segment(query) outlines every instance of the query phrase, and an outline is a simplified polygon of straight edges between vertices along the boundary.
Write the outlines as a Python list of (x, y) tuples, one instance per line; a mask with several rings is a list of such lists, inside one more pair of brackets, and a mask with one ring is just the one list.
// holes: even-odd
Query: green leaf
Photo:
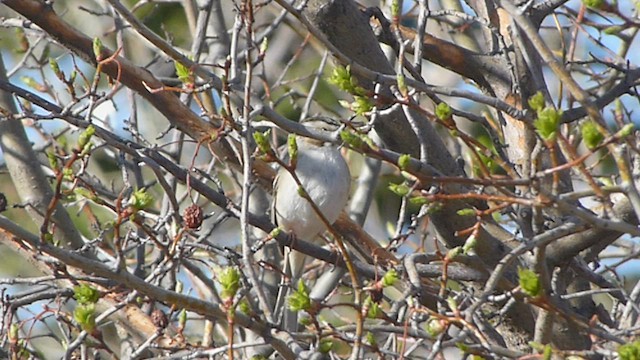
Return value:
[(400, 1), (398, 0), (393, 0), (391, 4), (391, 13), (392, 17), (396, 17), (400, 16), (401, 12), (400, 5)]
[(452, 115), (452, 110), (450, 106), (446, 103), (442, 102), (437, 105), (437, 106), (435, 110), (436, 116), (441, 120), (445, 120), (449, 119)]
[(232, 299), (236, 294), (240, 287), (240, 273), (238, 269), (234, 267), (225, 267), (220, 273), (218, 277), (218, 281), (220, 284), (222, 289), (221, 292), (221, 297), (224, 299)]
[(251, 309), (249, 305), (248, 301), (246, 298), (241, 300), (238, 306), (238, 310), (242, 313), (246, 315), (250, 315), (251, 313)]
[(449, 260), (453, 260), (454, 259), (459, 255), (463, 253), (463, 248), (459, 246), (449, 250), (445, 256), (445, 259)]
[(406, 171), (410, 163), (411, 159), (411, 156), (408, 154), (402, 154), (398, 159), (397, 164), (401, 171)]
[(78, 141), (78, 148), (80, 149), (84, 149), (91, 139), (95, 133), (96, 129), (93, 125), (89, 125), (79, 136)]
[(64, 75), (60, 69), (58, 62), (53, 58), (49, 58), (49, 64), (55, 76), (60, 79), (64, 79)]
[(624, 344), (618, 347), (618, 355), (620, 360), (636, 360), (640, 359), (640, 339), (631, 343)]
[(411, 190), (411, 189), (408, 185), (404, 183), (398, 184), (393, 183), (389, 183), (388, 188), (395, 194), (399, 196), (403, 197), (409, 194)]
[(634, 124), (630, 123), (623, 126), (623, 128), (618, 131), (618, 136), (623, 137), (623, 138), (633, 134), (636, 128)]
[(551, 360), (552, 356), (552, 348), (550, 344), (546, 344), (544, 348), (543, 354), (543, 360)]
[(438, 319), (434, 317), (430, 317), (427, 321), (425, 325), (425, 330), (429, 335), (430, 336), (435, 338), (443, 332), (444, 332), (445, 328), (444, 324)]
[(427, 198), (419, 196), (415, 196), (410, 198), (409, 199), (410, 204), (418, 206), (421, 206), (429, 203), (429, 201)]
[(263, 133), (257, 131), (252, 134), (255, 142), (256, 142), (258, 148), (261, 153), (264, 154), (270, 153), (272, 149), (270, 144), (269, 139), (270, 130), (267, 130), (267, 131)]
[(603, 8), (606, 3), (606, 1), (602, 0), (582, 0), (583, 4), (587, 7), (593, 9), (599, 9)]
[(371, 346), (377, 346), (377, 342), (375, 337), (373, 333), (369, 332), (366, 333), (365, 338), (366, 343), (370, 345)]
[(582, 137), (585, 144), (590, 150), (597, 148), (601, 144), (604, 139), (604, 135), (599, 131), (597, 125), (592, 121), (584, 122), (581, 128)]
[(96, 38), (93, 39), (92, 45), (94, 56), (95, 58), (98, 62), (102, 60), (102, 53), (103, 47), (102, 43), (100, 39), (96, 37)]
[(262, 41), (260, 45), (260, 46), (259, 50), (261, 54), (262, 54), (266, 53), (269, 44), (267, 35), (265, 36)]
[(610, 26), (604, 29), (604, 33), (608, 35), (616, 35), (626, 29), (626, 27), (617, 25), (613, 26)]
[(562, 114), (562, 112), (550, 107), (547, 107), (542, 110), (538, 112), (538, 118), (534, 122), (534, 126), (536, 130), (543, 140), (548, 141), (554, 141), (556, 137)]
[(450, 309), (455, 312), (458, 310), (458, 305), (456, 301), (453, 297), (448, 297), (446, 300), (447, 303)]
[(74, 287), (74, 293), (73, 298), (80, 304), (92, 304), (97, 302), (100, 298), (100, 294), (98, 290), (87, 284), (82, 284)]
[(309, 289), (301, 279), (298, 282), (297, 290), (290, 295), (288, 299), (288, 304), (290, 309), (295, 312), (302, 311), (308, 311), (311, 307), (311, 300), (309, 296)]
[(74, 311), (73, 316), (75, 320), (80, 326), (83, 330), (89, 333), (93, 332), (95, 328), (95, 321), (96, 317), (95, 306), (94, 304), (84, 304), (76, 307)]
[(364, 115), (369, 112), (373, 109), (373, 104), (369, 98), (368, 97), (360, 96), (356, 96), (354, 97), (355, 101), (351, 104), (351, 110), (357, 115)]
[(542, 294), (542, 286), (538, 275), (533, 271), (529, 269), (523, 268), (519, 268), (518, 271), (519, 280), (519, 284), (523, 291), (528, 295), (532, 297), (536, 297)]
[(367, 144), (365, 140), (359, 135), (348, 130), (344, 130), (340, 132), (341, 140), (345, 143), (350, 147), (357, 150), (362, 150), (366, 148)]
[(49, 152), (45, 153), (47, 154), (47, 159), (48, 157), (50, 167), (54, 170), (58, 169), (59, 165), (59, 162), (57, 157), (55, 153), (47, 151)]
[(192, 72), (189, 67), (188, 67), (181, 63), (177, 61), (174, 61), (174, 65), (176, 72), (177, 75), (179, 79), (182, 83), (193, 83), (193, 79)]
[(43, 91), (45, 90), (44, 86), (37, 82), (33, 77), (29, 76), (23, 76), (19, 78), (21, 79), (21, 80), (25, 85), (38, 91)]
[(154, 200), (153, 196), (148, 193), (143, 187), (142, 189), (138, 189), (133, 192), (129, 200), (130, 206), (137, 210), (144, 210), (152, 204)]
[(477, 244), (477, 238), (474, 236), (472, 235), (468, 237), (464, 244), (462, 248), (464, 254), (468, 254), (474, 250)]
[(392, 268), (385, 273), (381, 281), (382, 282), (382, 286), (385, 287), (393, 286), (393, 285), (399, 278), (398, 274), (396, 270)]
[(287, 141), (288, 147), (288, 151), (290, 159), (290, 162), (294, 167), (297, 162), (298, 152), (298, 147), (296, 138), (295, 134), (289, 134)]
[(476, 215), (476, 211), (474, 209), (470, 208), (464, 208), (457, 211), (457, 215), (462, 216), (474, 216)]
[(539, 90), (536, 94), (529, 98), (528, 103), (531, 109), (537, 112), (541, 111), (545, 106), (545, 101), (543, 93)]
[(318, 347), (318, 351), (323, 354), (327, 354), (332, 350), (334, 343), (332, 340), (326, 338), (321, 340), (319, 345)]
[(180, 312), (178, 317), (179, 323), (180, 328), (184, 328), (186, 325), (188, 317), (187, 316), (187, 311), (184, 309), (183, 308)]
[(357, 80), (351, 74), (350, 66), (345, 67), (339, 66), (333, 69), (332, 74), (329, 79), (329, 82), (335, 85), (342, 90), (355, 96), (366, 96), (366, 90), (358, 85)]
[(374, 302), (370, 296), (368, 296), (365, 301), (365, 305), (368, 309), (367, 314), (367, 318), (371, 319), (375, 319), (380, 318), (382, 314), (382, 310), (380, 308), (378, 303)]
[(408, 87), (407, 87), (404, 75), (400, 73), (398, 73), (396, 77), (397, 79), (397, 81), (398, 89), (403, 96), (404, 97), (406, 98), (408, 95)]

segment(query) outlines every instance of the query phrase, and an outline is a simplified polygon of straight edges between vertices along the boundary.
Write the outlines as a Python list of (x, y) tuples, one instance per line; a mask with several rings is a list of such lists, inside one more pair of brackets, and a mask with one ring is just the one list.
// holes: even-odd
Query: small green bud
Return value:
[(619, 346), (617, 351), (620, 360), (635, 360), (640, 359), (640, 339), (631, 343), (629, 343)]
[(265, 36), (262, 41), (260, 45), (260, 46), (259, 50), (261, 54), (267, 53), (266, 52), (268, 48), (269, 43), (268, 42), (268, 38), (269, 37)]
[(468, 254), (474, 250), (476, 245), (477, 245), (477, 238), (474, 236), (472, 235), (468, 237), (464, 244), (462, 248), (464, 254)]
[(369, 332), (366, 333), (365, 338), (366, 343), (370, 345), (371, 346), (377, 346), (377, 342), (373, 333)]
[(29, 76), (22, 76), (20, 79), (25, 85), (35, 90), (40, 91), (44, 91), (45, 87), (36, 81), (33, 77)]
[(185, 328), (187, 321), (188, 317), (187, 316), (187, 311), (184, 309), (182, 309), (179, 314), (178, 318), (179, 322), (179, 327), (181, 328)]
[(610, 26), (604, 29), (604, 33), (608, 35), (616, 35), (626, 29), (626, 27), (625, 27), (617, 25), (613, 26)]
[(264, 133), (260, 132), (253, 132), (253, 137), (259, 150), (262, 154), (266, 154), (271, 152), (271, 146), (269, 140), (269, 136), (270, 130), (265, 131)]
[(603, 8), (606, 3), (606, 1), (604, 0), (584, 0), (582, 1), (585, 6), (592, 9), (599, 9)]
[(457, 211), (457, 215), (462, 216), (474, 216), (476, 215), (476, 211), (474, 209), (470, 208), (465, 208)]
[(76, 307), (74, 311), (73, 316), (75, 320), (80, 326), (83, 331), (90, 333), (94, 330), (96, 325), (95, 322), (96, 319), (95, 306), (94, 304), (83, 304)]
[(328, 354), (332, 349), (334, 344), (332, 340), (326, 338), (321, 340), (319, 345), (318, 347), (318, 351), (323, 354)]
[(94, 144), (90, 142), (86, 144), (80, 153), (80, 156), (83, 157), (89, 155), (94, 146)]
[(350, 147), (357, 150), (360, 149), (360, 150), (365, 149), (366, 143), (359, 135), (348, 130), (344, 130), (340, 132), (340, 134), (341, 140), (345, 143)]
[(355, 100), (351, 105), (350, 107), (353, 112), (357, 115), (364, 115), (369, 112), (373, 109), (373, 105), (371, 101), (368, 97), (360, 96), (355, 96), (354, 100)]
[(552, 358), (552, 348), (550, 344), (546, 344), (544, 348), (543, 354), (543, 360), (551, 360)]
[(74, 287), (74, 294), (73, 296), (79, 304), (92, 304), (97, 302), (100, 298), (100, 294), (98, 290), (87, 284), (82, 284)]
[(142, 189), (138, 189), (133, 192), (129, 201), (130, 206), (131, 206), (137, 210), (143, 210), (150, 206), (153, 203), (154, 199), (143, 187)]
[(303, 198), (307, 198), (308, 196), (308, 194), (302, 185), (297, 188), (297, 192), (299, 196)]
[(290, 160), (290, 164), (295, 167), (296, 162), (297, 164), (298, 151), (298, 147), (296, 138), (295, 134), (289, 134), (287, 141)]
[(60, 69), (59, 66), (58, 62), (53, 58), (49, 58), (49, 65), (53, 72), (56, 77), (62, 80), (64, 79), (64, 75)]
[(347, 67), (338, 66), (334, 68), (332, 73), (329, 79), (329, 82), (335, 85), (342, 90), (347, 92), (351, 92), (351, 84), (352, 80), (351, 79), (350, 69), (351, 68)]
[(618, 132), (618, 136), (623, 138), (628, 136), (632, 134), (635, 130), (636, 128), (634, 124), (632, 123), (631, 123), (624, 125)]
[(9, 335), (9, 339), (13, 341), (17, 340), (19, 337), (19, 332), (20, 328), (18, 324), (16, 323), (12, 323), (10, 328)]
[(538, 112), (542, 110), (545, 106), (545, 99), (543, 93), (539, 90), (536, 94), (529, 98), (528, 103), (530, 108), (535, 111)]
[(282, 231), (283, 230), (278, 227), (276, 227), (269, 233), (269, 237), (274, 238), (276, 238)]
[(422, 206), (428, 204), (429, 202), (429, 200), (427, 198), (419, 196), (415, 196), (410, 198), (409, 199), (410, 204), (418, 206)]
[(538, 118), (534, 122), (534, 126), (536, 130), (543, 140), (547, 141), (551, 141), (555, 140), (560, 122), (562, 112), (550, 107), (547, 107), (542, 110), (538, 112)]
[(387, 187), (395, 194), (402, 197), (406, 196), (410, 193), (411, 189), (407, 184), (403, 183), (399, 184), (391, 183)]
[(15, 52), (21, 54), (25, 53), (29, 50), (30, 46), (30, 44), (25, 32), (24, 29), (20, 28), (21, 27), (16, 27), (15, 29), (15, 33), (18, 40), (19, 46), (16, 47)]
[(312, 324), (312, 320), (311, 317), (307, 316), (300, 316), (298, 320), (298, 323), (304, 326), (308, 326)]
[(446, 120), (451, 118), (453, 112), (451, 108), (447, 103), (443, 102), (442, 102), (437, 105), (437, 106), (435, 110), (436, 115), (438, 119), (442, 120)]
[(463, 248), (459, 246), (449, 250), (445, 256), (445, 259), (448, 260), (452, 260), (459, 255), (463, 253)]
[(102, 43), (100, 39), (96, 37), (96, 38), (93, 39), (93, 44), (92, 44), (94, 56), (95, 58), (98, 62), (102, 60), (102, 53), (103, 47)]
[(251, 309), (249, 305), (248, 300), (243, 298), (238, 305), (238, 310), (242, 313), (246, 315), (250, 315), (251, 313)]
[(309, 296), (309, 290), (305, 283), (300, 279), (297, 286), (297, 290), (290, 295), (288, 299), (288, 304), (290, 309), (295, 312), (302, 311), (308, 311), (311, 307), (311, 300)]
[(595, 149), (601, 144), (604, 139), (604, 135), (599, 131), (597, 125), (592, 121), (584, 122), (581, 128), (582, 137), (585, 145), (591, 150)]
[(54, 243), (54, 239), (53, 234), (47, 232), (43, 234), (43, 239), (45, 243), (52, 244)]
[(408, 154), (402, 154), (398, 159), (397, 164), (400, 170), (405, 171), (406, 171), (409, 165), (411, 160), (411, 156)]
[(381, 281), (382, 282), (382, 286), (385, 287), (393, 286), (393, 285), (399, 278), (398, 274), (396, 270), (392, 268), (386, 272)]
[(458, 305), (456, 300), (452, 297), (448, 297), (446, 300), (447, 303), (449, 307), (452, 311), (457, 312), (458, 310)]
[(220, 273), (218, 277), (218, 281), (220, 284), (222, 289), (221, 292), (221, 297), (224, 299), (232, 299), (236, 294), (240, 287), (240, 273), (238, 269), (234, 267), (225, 267)]
[(380, 308), (378, 303), (374, 302), (370, 296), (368, 297), (367, 297), (365, 301), (365, 305), (367, 306), (367, 318), (371, 319), (375, 319), (380, 318), (382, 314), (382, 310)]
[(398, 73), (396, 77), (397, 79), (398, 89), (402, 95), (402, 96), (406, 98), (408, 95), (408, 87), (407, 87), (404, 75), (402, 73)]
[(78, 148), (80, 149), (84, 149), (87, 144), (88, 144), (92, 137), (95, 133), (95, 128), (93, 125), (89, 125), (79, 136), (78, 141)]
[(398, 0), (393, 0), (391, 4), (391, 13), (392, 17), (396, 17), (400, 16), (401, 12), (400, 7), (400, 1)]
[(58, 169), (59, 165), (59, 162), (57, 156), (52, 152), (47, 152), (47, 159), (48, 157), (50, 167), (54, 170)]
[(445, 327), (442, 322), (438, 319), (434, 317), (430, 317), (427, 321), (425, 325), (425, 330), (429, 335), (430, 336), (435, 338), (436, 337), (445, 331)]
[(538, 275), (534, 271), (524, 268), (519, 268), (518, 271), (519, 280), (519, 284), (525, 294), (532, 297), (536, 297), (542, 294), (542, 286)]
[(63, 175), (63, 177), (66, 181), (70, 181), (70, 182), (74, 180), (75, 176), (74, 172), (72, 168), (65, 167), (62, 171)]
[(186, 84), (191, 83), (193, 83), (193, 79), (192, 72), (189, 67), (188, 67), (180, 62), (176, 61), (174, 61), (174, 66), (178, 77), (181, 82)]

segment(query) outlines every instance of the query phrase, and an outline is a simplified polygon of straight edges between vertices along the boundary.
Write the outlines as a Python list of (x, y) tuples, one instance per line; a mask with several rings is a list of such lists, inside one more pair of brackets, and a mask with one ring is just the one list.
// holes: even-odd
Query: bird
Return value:
[[(350, 170), (337, 145), (312, 138), (297, 137), (297, 161), (293, 169), (303, 188), (330, 224), (335, 222), (346, 205), (349, 197), (351, 179)], [(275, 222), (278, 227), (292, 235), (296, 239), (317, 243), (320, 234), (327, 230), (326, 225), (317, 214), (310, 202), (302, 196), (298, 190), (298, 185), (288, 169), (281, 167), (274, 181), (273, 202), (272, 208)], [(307, 256), (297, 251), (290, 249), (285, 252), (285, 259), (288, 263), (291, 280), (293, 284), (299, 280), (303, 272)], [(312, 120), (303, 122), (304, 125), (327, 131), (337, 130), (339, 124), (333, 123), (326, 120)]]

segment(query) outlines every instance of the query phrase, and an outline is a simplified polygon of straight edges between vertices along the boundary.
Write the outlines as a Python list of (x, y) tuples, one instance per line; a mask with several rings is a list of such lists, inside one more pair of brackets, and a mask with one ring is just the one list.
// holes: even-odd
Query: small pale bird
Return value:
[[(297, 137), (298, 150), (297, 161), (295, 168), (295, 172), (305, 190), (330, 224), (335, 222), (348, 201), (351, 178), (349, 169), (337, 146), (332, 144), (309, 138)], [(296, 239), (307, 241), (317, 241), (318, 235), (326, 230), (326, 226), (320, 219), (307, 199), (301, 197), (298, 191), (298, 185), (287, 169), (281, 168), (278, 173), (274, 185), (274, 194), (273, 209), (275, 222), (280, 228), (293, 234)], [(297, 282), (303, 272), (306, 258), (304, 254), (293, 250), (285, 257), (289, 263), (292, 281)], [(325, 130), (337, 130), (337, 124), (330, 124), (323, 121), (315, 120), (304, 122), (305, 125)]]

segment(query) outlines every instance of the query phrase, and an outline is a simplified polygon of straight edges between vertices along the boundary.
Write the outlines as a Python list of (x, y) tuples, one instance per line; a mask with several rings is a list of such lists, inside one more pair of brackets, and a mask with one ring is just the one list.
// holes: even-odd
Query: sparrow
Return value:
[[(333, 144), (310, 138), (299, 137), (297, 141), (298, 152), (294, 171), (303, 188), (330, 224), (336, 221), (347, 203), (349, 195), (351, 179), (349, 168), (338, 147)], [(313, 208), (309, 201), (300, 195), (297, 183), (289, 171), (283, 167), (279, 171), (274, 181), (273, 202), (273, 214), (276, 225), (285, 231), (289, 232), (296, 239), (318, 243), (320, 234), (327, 230), (326, 226)], [(292, 283), (298, 282), (302, 274), (307, 256), (290, 248), (285, 254), (285, 261), (288, 261)], [(338, 125), (318, 120), (304, 122), (305, 125), (328, 131), (337, 130)]]

